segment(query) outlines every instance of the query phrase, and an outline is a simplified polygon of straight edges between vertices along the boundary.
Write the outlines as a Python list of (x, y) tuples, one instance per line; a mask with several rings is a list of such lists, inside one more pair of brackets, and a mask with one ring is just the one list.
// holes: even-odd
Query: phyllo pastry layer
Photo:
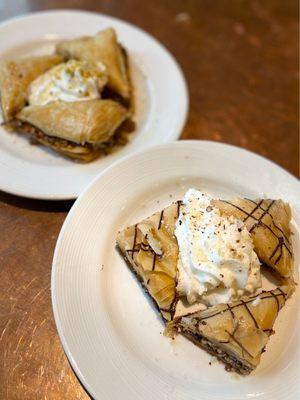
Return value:
[(29, 85), (34, 79), (52, 67), (62, 62), (63, 58), (58, 55), (46, 55), (48, 56), (43, 56), (27, 58), (11, 61), (5, 61), (0, 64), (0, 90), (1, 106), (4, 119), (7, 122), (14, 118), (17, 113), (25, 106), (27, 99)]
[(27, 106), (20, 111), (17, 116), (17, 129), (26, 133), (31, 134), (34, 139), (43, 144), (71, 157), (85, 161), (89, 161), (99, 155), (99, 151), (111, 140), (116, 130), (125, 120), (128, 116), (128, 110), (118, 103), (111, 100), (107, 100), (97, 99), (97, 100), (70, 102), (55, 102), (42, 106)]

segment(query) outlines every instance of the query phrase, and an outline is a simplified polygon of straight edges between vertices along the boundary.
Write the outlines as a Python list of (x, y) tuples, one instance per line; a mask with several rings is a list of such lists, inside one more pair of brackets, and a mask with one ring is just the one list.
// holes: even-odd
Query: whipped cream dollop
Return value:
[(180, 294), (185, 296), (190, 304), (200, 300), (209, 305), (213, 305), (236, 300), (245, 294), (254, 293), (256, 289), (261, 288), (260, 263), (254, 250), (251, 236), (242, 221), (232, 216), (222, 215), (219, 209), (213, 205), (211, 197), (195, 189), (189, 189), (184, 197), (179, 216), (176, 223), (175, 234), (179, 246), (178, 269), (178, 284), (177, 289)]
[(29, 105), (44, 105), (56, 101), (72, 102), (77, 101), (90, 100), (100, 98), (100, 93), (107, 82), (107, 74), (106, 67), (101, 63), (73, 60), (69, 60), (68, 62), (57, 65), (41, 75), (30, 84), (29, 91)]

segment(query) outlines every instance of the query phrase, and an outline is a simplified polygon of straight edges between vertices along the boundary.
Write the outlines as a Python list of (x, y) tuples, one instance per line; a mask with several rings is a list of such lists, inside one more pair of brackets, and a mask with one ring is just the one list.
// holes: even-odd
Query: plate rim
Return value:
[(69, 211), (64, 221), (58, 236), (57, 239), (53, 256), (51, 268), (51, 299), (52, 311), (54, 318), (55, 324), (60, 341), (64, 351), (74, 371), (76, 376), (90, 395), (91, 395), (96, 399), (98, 395), (94, 391), (90, 384), (88, 383), (76, 362), (76, 356), (71, 352), (64, 334), (64, 330), (61, 322), (61, 318), (59, 314), (59, 305), (56, 299), (56, 288), (55, 279), (58, 272), (58, 266), (57, 262), (64, 238), (64, 234), (77, 209), (82, 205), (84, 198), (97, 182), (99, 180), (112, 169), (132, 158), (141, 156), (144, 153), (171, 146), (176, 146), (183, 147), (187, 144), (192, 144), (196, 146), (202, 146), (202, 145), (210, 147), (226, 148), (231, 150), (237, 154), (240, 153), (256, 158), (269, 164), (271, 168), (279, 169), (281, 173), (284, 173), (293, 182), (293, 186), (298, 184), (298, 192), (300, 187), (298, 179), (289, 172), (274, 162), (265, 157), (246, 149), (230, 144), (212, 141), (203, 140), (182, 140), (154, 146), (148, 149), (143, 150), (127, 156), (115, 162), (98, 174), (87, 186), (76, 200)]
[[(181, 113), (176, 125), (176, 129), (173, 130), (166, 141), (160, 144), (169, 143), (180, 138), (186, 125), (189, 112), (190, 101), (188, 84), (182, 68), (179, 62), (167, 47), (147, 31), (132, 23), (122, 19), (117, 18), (108, 14), (77, 9), (65, 8), (60, 9), (55, 9), (30, 12), (20, 15), (18, 15), (0, 22), (0, 31), (10, 25), (20, 22), (29, 18), (37, 18), (45, 16), (68, 14), (84, 15), (94, 17), (107, 18), (119, 24), (123, 25), (129, 29), (133, 29), (144, 35), (163, 51), (169, 60), (175, 66), (178, 82), (182, 90), (181, 103)], [(26, 190), (16, 188), (18, 187), (4, 185), (0, 183), (0, 190), (1, 190), (9, 194), (31, 199), (54, 201), (72, 200), (78, 198), (82, 191), (67, 191), (64, 193), (45, 194), (39, 193), (30, 193)], [(115, 163), (124, 158), (147, 149), (148, 148), (134, 149), (130, 154), (125, 155), (114, 161), (110, 164), (102, 169), (100, 173)], [(87, 182), (83, 190), (98, 174), (91, 180), (87, 179)], [(158, 145), (156, 144), (150, 144), (148, 149)]]

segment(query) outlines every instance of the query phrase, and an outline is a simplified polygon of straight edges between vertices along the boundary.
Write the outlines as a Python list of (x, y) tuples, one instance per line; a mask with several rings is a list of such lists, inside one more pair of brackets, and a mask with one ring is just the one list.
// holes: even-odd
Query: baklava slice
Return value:
[(14, 121), (14, 125), (17, 130), (30, 136), (31, 140), (41, 143), (69, 157), (86, 162), (90, 161), (97, 157), (107, 149), (114, 137), (116, 131), (129, 116), (128, 110), (118, 103), (111, 100), (94, 99), (96, 100), (69, 102), (54, 102), (40, 106), (28, 106), (22, 109), (17, 115)]
[(175, 312), (177, 298), (176, 293), (176, 285), (178, 248), (176, 239), (174, 235), (175, 225), (179, 214), (180, 202), (178, 202), (136, 224), (125, 229), (117, 235), (117, 244), (132, 270), (137, 276), (156, 304), (161, 314), (165, 320), (171, 320)]
[(222, 212), (228, 215), (232, 215), (244, 222), (253, 239), (254, 247), (257, 254), (261, 261), (278, 273), (282, 278), (291, 278), (293, 270), (293, 258), (291, 240), (290, 222), (291, 218), (291, 210), (289, 205), (282, 200), (262, 199), (249, 199), (236, 198), (229, 200), (215, 200), (214, 204), (218, 206)]
[(28, 88), (31, 82), (50, 68), (62, 62), (63, 58), (58, 55), (44, 55), (46, 56), (33, 57), (10, 61), (3, 61), (0, 65), (0, 98), (3, 117), (5, 122), (12, 120), (19, 111), (26, 105), (28, 94)]
[(76, 59), (102, 63), (106, 66), (108, 73), (108, 86), (123, 98), (129, 100), (132, 92), (129, 75), (129, 70), (126, 52), (125, 51), (118, 42), (116, 33), (113, 28), (108, 28), (99, 32), (94, 36), (86, 36), (75, 39), (63, 41), (57, 44), (56, 51), (57, 53), (66, 59)]
[(207, 310), (187, 314), (174, 319), (168, 326), (166, 332), (173, 336), (174, 332), (179, 332), (198, 346), (204, 349), (224, 363), (227, 370), (232, 370), (240, 374), (246, 375), (252, 372), (259, 364), (261, 356), (264, 351), (270, 335), (274, 333), (273, 326), (279, 312), (284, 305), (286, 300), (292, 294), (292, 287), (283, 286), (270, 291), (264, 291), (260, 294), (256, 296), (242, 298), (238, 301), (230, 304), (221, 304), (205, 309)]

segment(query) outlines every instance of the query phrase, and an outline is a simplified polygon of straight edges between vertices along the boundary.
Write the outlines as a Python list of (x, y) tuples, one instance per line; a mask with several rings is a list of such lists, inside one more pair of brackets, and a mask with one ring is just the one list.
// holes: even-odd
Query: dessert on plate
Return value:
[(0, 66), (0, 101), (5, 128), (26, 134), (33, 143), (40, 143), (70, 158), (87, 162), (105, 154), (113, 148), (126, 142), (128, 134), (134, 124), (130, 123), (133, 113), (133, 92), (126, 50), (118, 42), (116, 34), (112, 27), (99, 32), (94, 36), (87, 36), (76, 39), (63, 41), (57, 44), (55, 54), (51, 55), (7, 61), (3, 61)]
[[(257, 366), (271, 334), (276, 317), (294, 290), (293, 271), (293, 257), (290, 226), (291, 212), (289, 205), (281, 200), (235, 198), (231, 200), (216, 200), (196, 189), (189, 189), (183, 199), (132, 226), (127, 227), (117, 235), (117, 244), (128, 263), (154, 301), (166, 324), (165, 334), (172, 337), (179, 333), (218, 358), (229, 369), (244, 375), (251, 373)], [(278, 285), (266, 291), (262, 284), (262, 275), (267, 267), (271, 270)]]

